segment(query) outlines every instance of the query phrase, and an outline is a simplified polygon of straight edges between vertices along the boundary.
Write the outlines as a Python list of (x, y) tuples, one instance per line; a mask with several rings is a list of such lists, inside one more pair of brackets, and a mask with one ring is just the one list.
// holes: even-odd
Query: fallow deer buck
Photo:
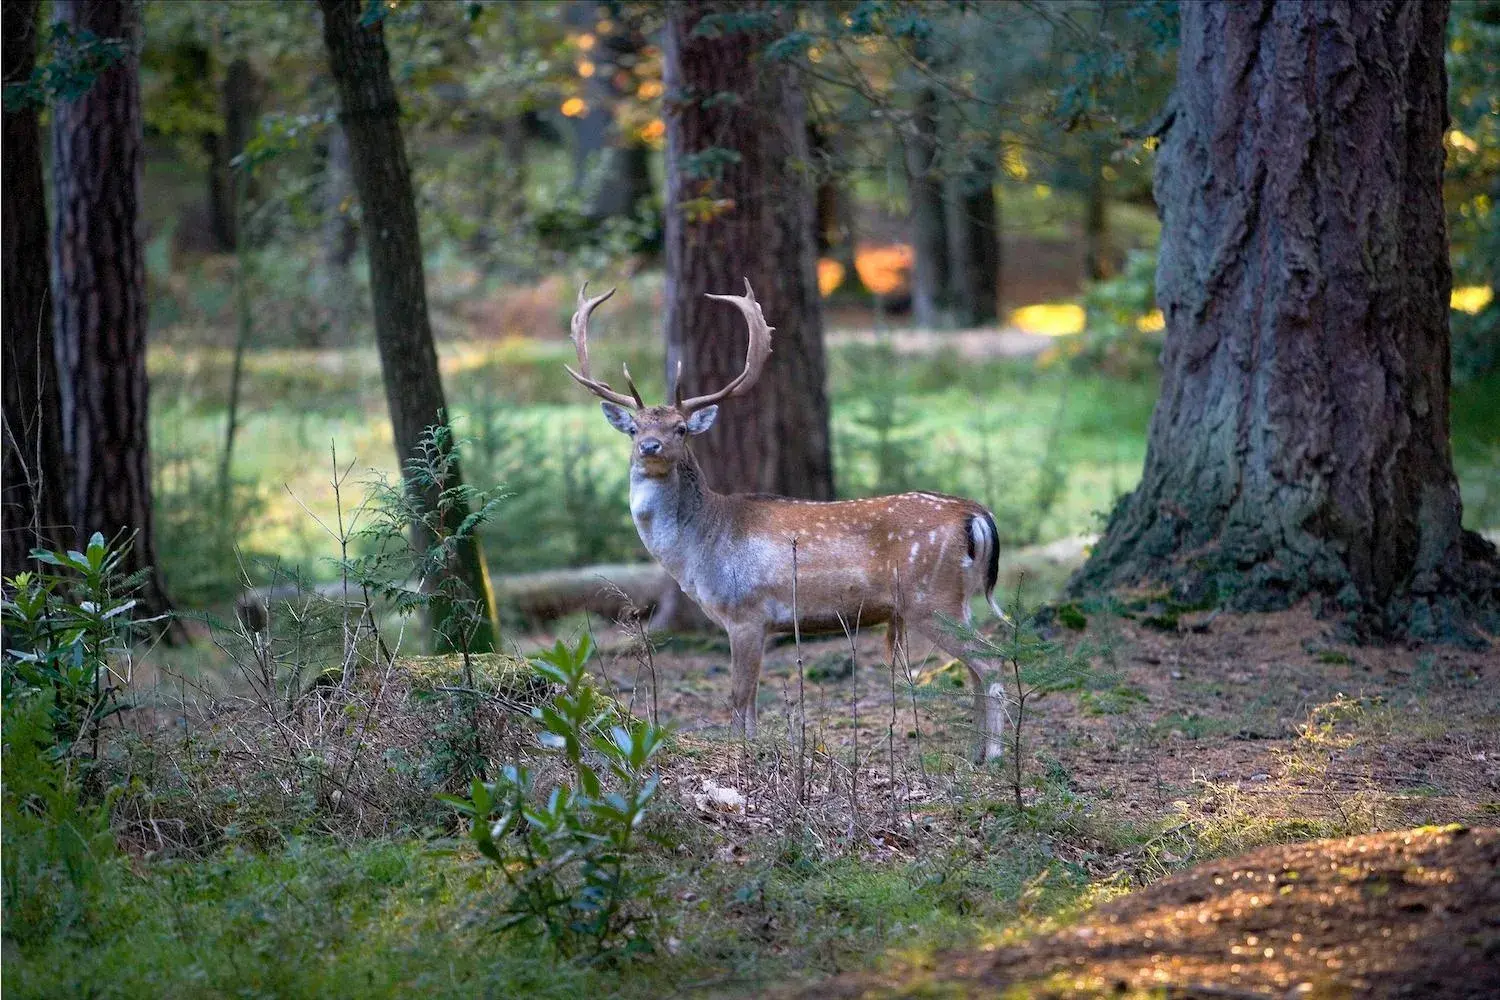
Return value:
[[(835, 502), (818, 502), (758, 494), (718, 494), (708, 487), (687, 438), (707, 431), (716, 419), (720, 401), (745, 394), (755, 385), (771, 351), (771, 332), (747, 279), (745, 296), (708, 295), (739, 308), (749, 325), (749, 343), (744, 371), (715, 393), (682, 399), (679, 367), (671, 405), (645, 406), (626, 366), (627, 397), (591, 375), (587, 338), (590, 315), (614, 290), (589, 299), (585, 282), (570, 326), (580, 369), (566, 368), (578, 383), (600, 398), (608, 423), (632, 438), (629, 500), (634, 523), (647, 550), (714, 621), (725, 629), (731, 644), (732, 733), (755, 736), (757, 688), (765, 641), (770, 634), (791, 632), (795, 607), (801, 629), (810, 631), (888, 623), (886, 647), (892, 663), (908, 628), (967, 665), (974, 685), (975, 759), (988, 760), (1001, 756), (1005, 697), (1003, 684), (985, 685), (979, 666), (997, 666), (938, 624), (939, 614), (969, 623), (971, 597), (982, 592), (994, 613), (1006, 619), (992, 597), (997, 575), (998, 536), (991, 512), (974, 501), (926, 492)], [(793, 539), (796, 543), (796, 591), (794, 596)]]

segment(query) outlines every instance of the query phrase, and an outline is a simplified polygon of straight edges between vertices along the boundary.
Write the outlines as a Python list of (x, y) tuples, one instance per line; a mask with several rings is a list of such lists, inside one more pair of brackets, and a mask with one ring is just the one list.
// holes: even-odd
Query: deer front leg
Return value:
[(746, 625), (733, 625), (728, 629), (731, 651), (731, 736), (753, 740), (756, 736), (756, 705), (759, 679), (765, 642), (765, 629), (761, 623)]

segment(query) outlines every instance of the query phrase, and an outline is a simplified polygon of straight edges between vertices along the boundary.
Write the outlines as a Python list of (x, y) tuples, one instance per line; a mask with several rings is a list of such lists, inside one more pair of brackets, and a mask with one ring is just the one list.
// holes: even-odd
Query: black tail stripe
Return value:
[(986, 579), (986, 594), (992, 594), (998, 580), (998, 531), (992, 516), (987, 510), (983, 515), (989, 530), (990, 546)]

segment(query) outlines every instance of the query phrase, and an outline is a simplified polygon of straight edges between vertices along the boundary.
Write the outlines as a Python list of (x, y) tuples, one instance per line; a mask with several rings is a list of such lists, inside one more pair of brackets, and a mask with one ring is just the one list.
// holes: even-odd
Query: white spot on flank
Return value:
[(936, 530), (933, 530), (928, 532), (928, 539), (930, 543), (935, 542), (937, 533)]
[(915, 562), (917, 556), (920, 550), (920, 542), (914, 542), (911, 547), (909, 557), (909, 562)]

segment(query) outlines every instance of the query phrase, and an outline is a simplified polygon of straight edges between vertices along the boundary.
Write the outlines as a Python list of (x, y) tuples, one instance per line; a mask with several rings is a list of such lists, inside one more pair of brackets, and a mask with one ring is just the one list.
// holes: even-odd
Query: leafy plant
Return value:
[(96, 758), (99, 723), (120, 707), (109, 670), (111, 658), (129, 656), (129, 640), (139, 628), (157, 619), (136, 621), (130, 616), (138, 601), (130, 595), (145, 581), (146, 569), (126, 577), (119, 570), (129, 548), (129, 539), (109, 543), (96, 531), (83, 551), (32, 550), (32, 558), (45, 568), (21, 573), (7, 582), (8, 596), (0, 604), (5, 648), (0, 668), (4, 704), (39, 693), (49, 693), (48, 712), (52, 722), (52, 741), (57, 753), (68, 754), (80, 739), (90, 745)]
[(540, 934), (564, 954), (603, 952), (646, 947), (647, 941), (631, 932), (646, 916), (656, 880), (632, 864), (640, 825), (657, 790), (659, 778), (645, 769), (666, 740), (667, 730), (641, 721), (610, 724), (617, 711), (590, 683), (586, 665), (594, 647), (586, 634), (572, 648), (561, 642), (531, 661), (538, 676), (562, 688), (551, 701), (532, 710), (542, 727), (540, 742), (566, 760), (575, 784), (559, 783), (542, 797), (531, 772), (521, 764), (506, 764), (493, 784), (474, 779), (468, 797), (439, 796), (471, 821), (470, 836), (480, 853), (499, 868), (510, 891), (500, 929), (522, 929)]

